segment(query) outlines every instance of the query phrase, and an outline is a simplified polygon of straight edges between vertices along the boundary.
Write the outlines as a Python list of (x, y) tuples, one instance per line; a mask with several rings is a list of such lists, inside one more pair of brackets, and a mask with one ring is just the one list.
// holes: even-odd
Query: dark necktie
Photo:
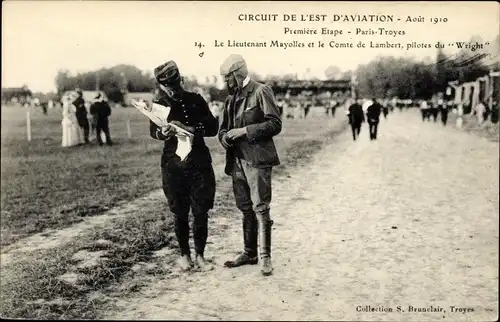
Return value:
[(236, 110), (237, 106), (236, 107), (236, 102), (241, 92), (242, 91), (238, 88), (234, 94), (232, 98), (232, 103), (231, 101), (232, 107), (231, 106), (232, 115), (233, 127), (236, 127), (236, 116), (238, 115), (238, 111)]

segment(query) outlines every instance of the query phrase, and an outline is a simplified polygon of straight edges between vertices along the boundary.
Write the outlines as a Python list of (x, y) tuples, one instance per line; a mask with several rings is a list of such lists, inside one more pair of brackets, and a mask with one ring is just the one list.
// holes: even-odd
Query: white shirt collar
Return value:
[(243, 89), (247, 84), (248, 86), (249, 80), (250, 82), (250, 77), (248, 76), (247, 75), (243, 82), (242, 87)]

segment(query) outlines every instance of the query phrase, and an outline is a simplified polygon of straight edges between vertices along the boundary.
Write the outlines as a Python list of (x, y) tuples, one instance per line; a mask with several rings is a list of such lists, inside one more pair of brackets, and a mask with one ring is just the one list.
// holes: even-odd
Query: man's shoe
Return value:
[(183, 255), (178, 259), (177, 263), (183, 272), (184, 271), (188, 271), (193, 267), (193, 263), (190, 256), (188, 255)]
[(272, 269), (271, 259), (270, 257), (266, 257), (261, 259), (262, 263), (261, 271), (262, 275), (267, 276), (272, 275), (273, 267)]
[(202, 271), (209, 271), (214, 269), (214, 266), (207, 261), (206, 260), (202, 255), (198, 254), (197, 254), (195, 258), (195, 263), (199, 270), (200, 269)]
[(241, 254), (237, 256), (234, 260), (230, 261), (225, 261), (224, 266), (231, 268), (238, 267), (244, 265), (254, 265), (258, 263), (258, 258), (257, 256), (253, 257), (251, 257), (245, 253), (241, 253)]

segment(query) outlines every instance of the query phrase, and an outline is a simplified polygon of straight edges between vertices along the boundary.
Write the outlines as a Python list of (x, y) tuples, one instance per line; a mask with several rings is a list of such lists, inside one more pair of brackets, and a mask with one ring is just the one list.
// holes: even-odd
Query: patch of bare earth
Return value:
[[(231, 269), (224, 268), (222, 263), (242, 249), (241, 215), (235, 210), (233, 216), (211, 217), (207, 257), (217, 265), (214, 271), (184, 274), (174, 271), (158, 277), (131, 296), (121, 298), (105, 318), (119, 319), (294, 320), (440, 320), (459, 321), (496, 320), (498, 316), (498, 252), (499, 174), (498, 145), (487, 140), (432, 123), (422, 123), (415, 112), (395, 112), (380, 124), (378, 141), (369, 141), (366, 124), (362, 130), (360, 140), (353, 142), (347, 130), (332, 144), (326, 147), (308, 163), (300, 165), (294, 172), (273, 181), (272, 217), (275, 222), (273, 237), (273, 253), (274, 275), (266, 278), (260, 275), (258, 265)], [(428, 308), (432, 306), (442, 312), (411, 312), (412, 308)], [(171, 267), (172, 254), (160, 255), (165, 266)], [(467, 308), (470, 312), (460, 312), (457, 308)]]

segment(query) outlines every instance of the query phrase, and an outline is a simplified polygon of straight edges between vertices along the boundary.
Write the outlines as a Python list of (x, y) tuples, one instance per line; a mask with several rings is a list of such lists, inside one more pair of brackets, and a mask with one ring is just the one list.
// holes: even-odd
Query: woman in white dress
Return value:
[(75, 146), (81, 143), (81, 137), (78, 125), (75, 114), (76, 108), (72, 103), (74, 99), (71, 94), (70, 96), (63, 97), (62, 104), (63, 102), (62, 119), (62, 147), (68, 147)]

